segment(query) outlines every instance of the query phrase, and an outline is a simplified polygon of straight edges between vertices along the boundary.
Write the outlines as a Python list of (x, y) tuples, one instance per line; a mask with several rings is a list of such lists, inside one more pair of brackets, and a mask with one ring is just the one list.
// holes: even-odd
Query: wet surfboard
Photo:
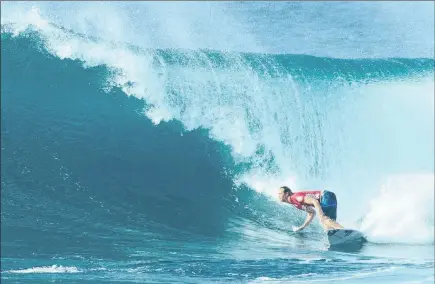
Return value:
[(342, 245), (353, 244), (357, 244), (365, 242), (366, 240), (363, 234), (360, 232), (356, 230), (348, 229), (335, 229), (331, 230), (328, 230), (327, 235), (329, 244), (332, 246)]

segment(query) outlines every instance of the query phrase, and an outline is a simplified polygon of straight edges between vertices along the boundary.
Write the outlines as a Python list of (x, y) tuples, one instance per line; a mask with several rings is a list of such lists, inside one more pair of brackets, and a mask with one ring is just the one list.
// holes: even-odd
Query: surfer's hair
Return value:
[(283, 189), (283, 193), (288, 193), (292, 194), (292, 192), (290, 188), (286, 186), (282, 186), (281, 188)]

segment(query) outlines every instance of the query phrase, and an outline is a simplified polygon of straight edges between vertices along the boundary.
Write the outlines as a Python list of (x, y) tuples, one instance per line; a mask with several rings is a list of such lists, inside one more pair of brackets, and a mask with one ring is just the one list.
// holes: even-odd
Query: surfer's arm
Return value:
[(321, 221), (324, 215), (324, 214), (319, 202), (315, 199), (307, 196), (304, 199), (304, 203), (309, 205), (313, 205), (317, 211), (319, 215), (319, 219), (320, 217)]
[(305, 211), (307, 212), (307, 216), (305, 221), (302, 226), (298, 227), (295, 231), (297, 232), (302, 230), (310, 224), (314, 217), (315, 217), (316, 213), (311, 207), (305, 207), (304, 210)]

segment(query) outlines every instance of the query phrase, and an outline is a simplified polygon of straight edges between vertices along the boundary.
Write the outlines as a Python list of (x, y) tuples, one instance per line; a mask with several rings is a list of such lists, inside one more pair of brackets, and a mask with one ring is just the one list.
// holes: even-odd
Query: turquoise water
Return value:
[[(1, 180), (2, 184), (1, 263), (2, 283), (93, 282), (182, 283), (298, 283), (302, 282), (383, 283), (433, 283), (434, 279), (434, 160), (434, 86), (433, 27), (433, 3), (246, 3), (2, 3), (1, 68)], [(317, 220), (302, 233), (294, 234), (290, 228), (303, 222), (304, 214), (276, 201), (276, 189), (284, 183), (295, 189), (328, 188), (338, 196), (338, 221), (347, 227), (361, 230), (369, 241), (358, 248), (330, 248)], [(416, 16), (405, 13), (412, 8)]]

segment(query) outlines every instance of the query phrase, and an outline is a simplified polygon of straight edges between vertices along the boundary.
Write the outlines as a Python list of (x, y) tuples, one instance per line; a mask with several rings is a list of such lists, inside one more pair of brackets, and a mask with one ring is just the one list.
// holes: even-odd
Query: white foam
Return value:
[(371, 200), (369, 209), (361, 224), (361, 230), (368, 236), (370, 241), (382, 243), (433, 243), (434, 237), (434, 175), (407, 175), (390, 177), (382, 186), (379, 194)]
[[(24, 23), (28, 22), (35, 23), (34, 19), (25, 18), (27, 11), (33, 7), (48, 21), (83, 34), (89, 37), (95, 37), (114, 42), (124, 42), (147, 48), (179, 48), (192, 49), (203, 48), (225, 50), (244, 49), (248, 48), (252, 51), (262, 51), (256, 38), (240, 24), (236, 14), (225, 9), (227, 5), (226, 3), (162, 3), (143, 2), (139, 3), (117, 2), (34, 2), (17, 1), (8, 3), (2, 2), (2, 23), (9, 21)], [(210, 36), (210, 31), (213, 31), (213, 36)]]
[(254, 189), (258, 192), (263, 193), (268, 196), (273, 198), (277, 198), (277, 194), (278, 190), (281, 186), (287, 186), (291, 188), (295, 188), (296, 184), (296, 177), (294, 176), (279, 177), (273, 175), (269, 175), (257, 169), (250, 172), (249, 175), (244, 175), (240, 177), (237, 181), (236, 185), (245, 184)]
[(78, 268), (74, 267), (69, 267), (54, 265), (51, 266), (35, 267), (25, 269), (13, 270), (6, 271), (9, 273), (26, 274), (39, 273), (77, 273), (81, 272)]

